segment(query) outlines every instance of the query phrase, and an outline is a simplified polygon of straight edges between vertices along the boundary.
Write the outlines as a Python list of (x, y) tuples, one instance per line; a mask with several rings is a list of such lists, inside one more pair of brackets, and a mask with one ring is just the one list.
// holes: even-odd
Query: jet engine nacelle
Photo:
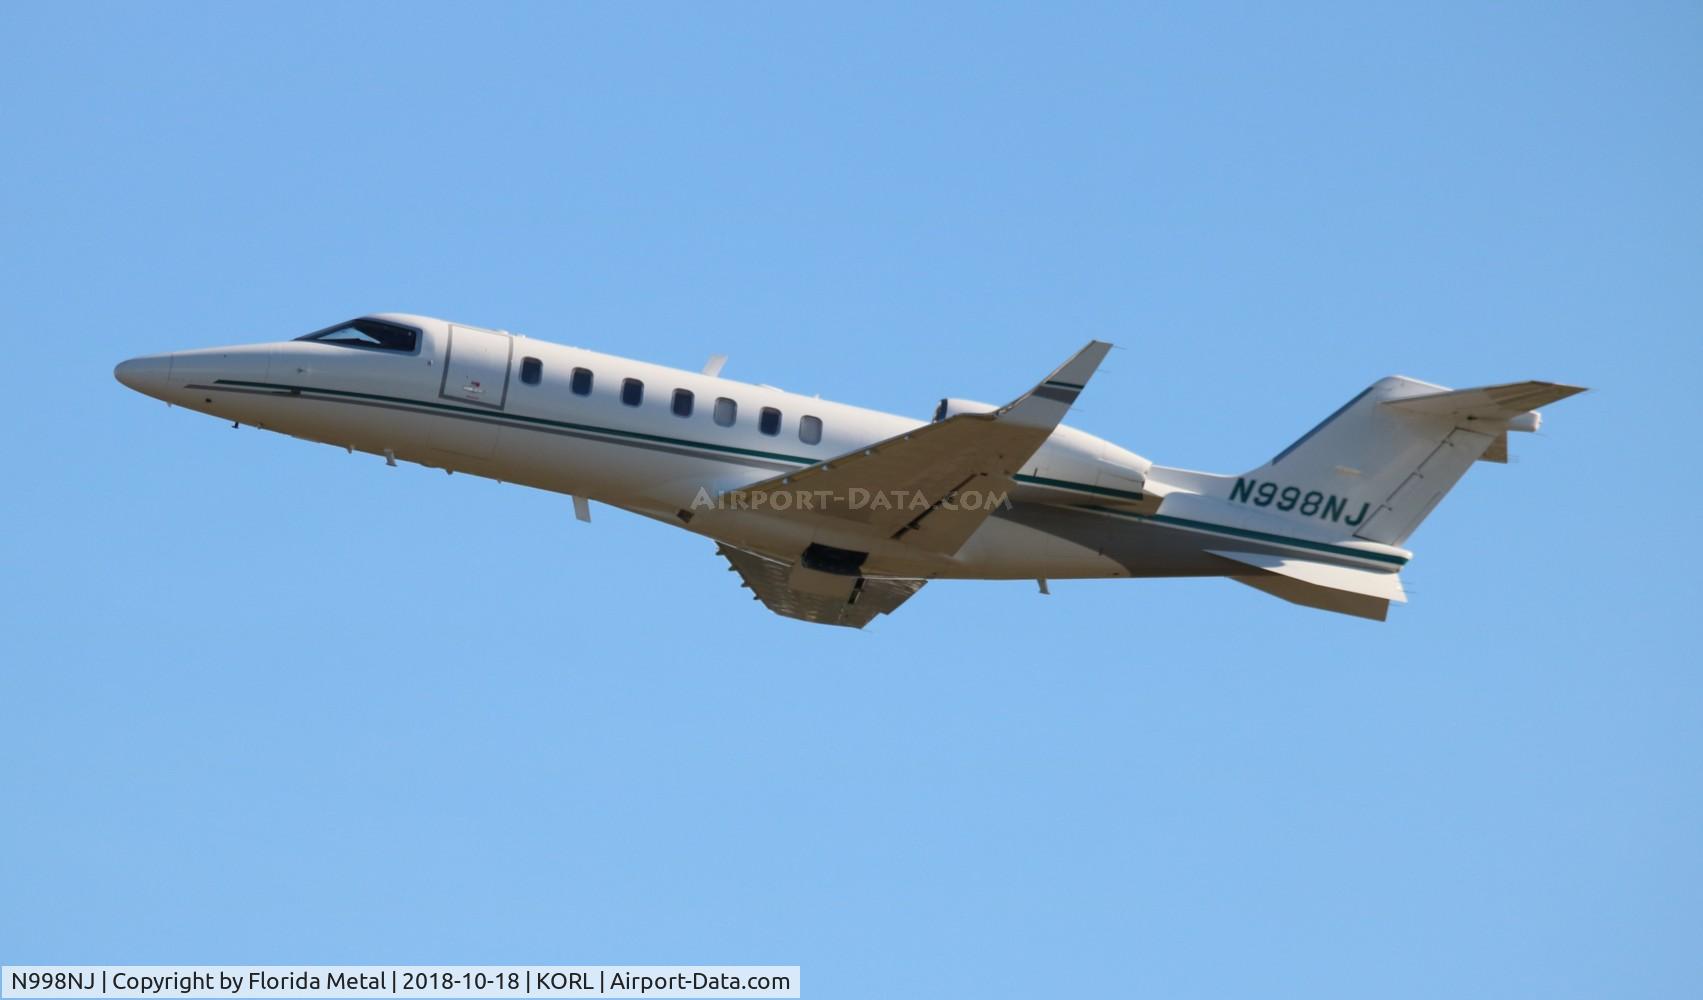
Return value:
[(991, 412), (999, 408), (995, 405), (971, 400), (952, 398), (942, 398), (938, 404), (933, 416), (933, 421), (938, 422), (962, 413), (982, 413)]
[[(1111, 442), (1062, 424), (1055, 429), (1047, 441), (1024, 466), (1019, 483), (1041, 486), (1051, 482), (1094, 486), (1111, 499), (1133, 500), (1143, 491), (1152, 462)], [(937, 405), (933, 420), (939, 421), (964, 413), (987, 413), (999, 408), (995, 405), (967, 399), (945, 398)]]

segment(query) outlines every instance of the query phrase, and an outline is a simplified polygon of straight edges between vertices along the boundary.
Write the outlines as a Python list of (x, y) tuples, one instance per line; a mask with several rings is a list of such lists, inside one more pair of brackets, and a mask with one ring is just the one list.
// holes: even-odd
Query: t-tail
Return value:
[(1201, 477), (1166, 499), (1160, 514), (1187, 514), (1226, 525), (1234, 537), (1268, 544), (1228, 544), (1214, 553), (1250, 571), (1228, 573), (1242, 582), (1297, 603), (1382, 620), (1390, 601), (1405, 601), (1397, 572), (1407, 559), (1402, 545), (1476, 461), (1507, 462), (1509, 431), (1537, 431), (1541, 418), (1536, 408), (1585, 391), (1580, 387), (1536, 381), (1454, 390), (1394, 375), (1369, 386), (1265, 464), (1237, 477)]

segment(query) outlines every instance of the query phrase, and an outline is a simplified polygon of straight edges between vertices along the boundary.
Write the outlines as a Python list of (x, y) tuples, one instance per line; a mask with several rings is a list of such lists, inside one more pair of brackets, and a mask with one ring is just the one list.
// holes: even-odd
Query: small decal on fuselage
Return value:
[(1359, 510), (1351, 517), (1345, 517), (1353, 502), (1347, 498), (1318, 490), (1303, 490), (1299, 487), (1243, 477), (1239, 477), (1229, 496), (1230, 500), (1260, 507), (1271, 507), (1284, 512), (1294, 511), (1302, 515), (1332, 522), (1339, 522), (1351, 527), (1357, 526), (1365, 520), (1371, 504), (1363, 501)]

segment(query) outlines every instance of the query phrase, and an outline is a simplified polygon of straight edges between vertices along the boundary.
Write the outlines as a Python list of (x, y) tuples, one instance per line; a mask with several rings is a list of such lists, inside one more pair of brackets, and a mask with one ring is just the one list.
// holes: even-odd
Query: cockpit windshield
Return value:
[(296, 339), (363, 348), (404, 352), (412, 352), (417, 348), (419, 332), (412, 328), (374, 319), (360, 318)]

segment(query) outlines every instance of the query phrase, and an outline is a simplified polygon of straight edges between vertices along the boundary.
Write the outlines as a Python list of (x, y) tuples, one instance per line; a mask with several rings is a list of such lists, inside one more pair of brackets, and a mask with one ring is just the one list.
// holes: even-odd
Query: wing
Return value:
[[(1094, 340), (1039, 385), (1005, 407), (986, 413), (962, 413), (818, 464), (735, 491), (729, 496), (752, 509), (777, 509), (772, 496), (784, 492), (800, 498), (809, 493), (811, 514), (861, 523), (880, 534), (944, 554), (956, 552), (998, 504), (992, 501), (1013, 489), (1012, 477), (1052, 434), (1112, 345)], [(800, 511), (800, 504), (789, 502), (783, 509)]]
[(729, 561), (731, 570), (739, 573), (745, 586), (772, 611), (780, 615), (809, 622), (862, 628), (878, 615), (891, 612), (922, 588), (926, 581), (855, 577), (844, 577), (844, 589), (838, 592), (820, 592), (793, 587), (795, 569), (786, 563), (742, 549), (720, 544), (717, 551)]

